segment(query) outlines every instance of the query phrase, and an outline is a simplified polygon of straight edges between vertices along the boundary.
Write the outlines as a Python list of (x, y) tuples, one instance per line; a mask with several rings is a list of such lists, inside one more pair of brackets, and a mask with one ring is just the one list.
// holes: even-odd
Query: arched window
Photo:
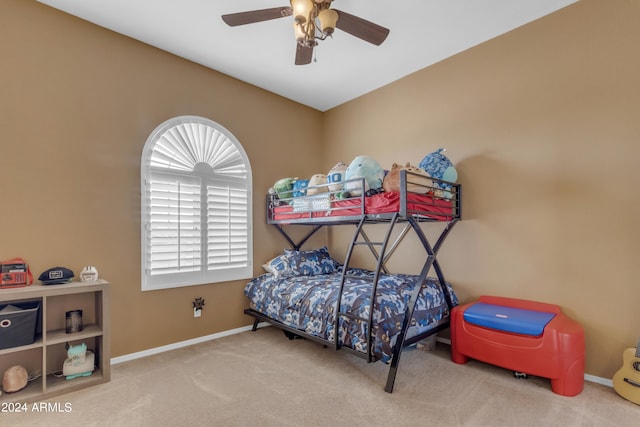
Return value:
[(144, 146), (141, 163), (142, 246), (142, 291), (251, 278), (252, 274), (252, 180), (250, 163), (241, 145), (229, 131), (211, 120), (195, 116), (183, 116), (170, 119), (159, 126), (151, 133)]

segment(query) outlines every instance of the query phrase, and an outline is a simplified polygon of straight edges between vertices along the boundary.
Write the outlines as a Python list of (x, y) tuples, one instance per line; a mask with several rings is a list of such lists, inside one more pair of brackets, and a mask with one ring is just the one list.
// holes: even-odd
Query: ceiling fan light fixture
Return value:
[(313, 11), (314, 7), (312, 0), (291, 0), (291, 5), (295, 22), (299, 24), (303, 24), (311, 19), (311, 12)]
[(294, 22), (293, 25), (295, 36), (296, 41), (299, 43), (303, 43), (306, 37), (306, 34), (303, 29), (301, 25), (300, 25), (296, 22)]
[(293, 17), (294, 33), (296, 41), (296, 48), (295, 65), (305, 65), (312, 62), (315, 47), (322, 41), (332, 36), (336, 29), (340, 30), (364, 41), (378, 46), (385, 40), (389, 33), (389, 29), (354, 15), (341, 11), (330, 9), (334, 0), (290, 0), (290, 6), (276, 7), (222, 15), (223, 22), (232, 27), (277, 19), (285, 17)]
[(329, 9), (323, 9), (318, 15), (318, 19), (320, 23), (320, 27), (323, 33), (328, 36), (332, 34), (335, 30), (338, 18), (338, 14), (335, 10)]

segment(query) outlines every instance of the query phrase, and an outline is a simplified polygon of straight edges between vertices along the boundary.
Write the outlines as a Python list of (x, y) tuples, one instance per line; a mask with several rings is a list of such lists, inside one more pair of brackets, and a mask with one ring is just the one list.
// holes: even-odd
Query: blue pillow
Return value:
[(323, 247), (318, 249), (304, 251), (284, 250), (284, 263), (287, 264), (289, 274), (297, 276), (308, 276), (333, 273), (339, 268), (340, 264), (330, 257), (327, 247)]

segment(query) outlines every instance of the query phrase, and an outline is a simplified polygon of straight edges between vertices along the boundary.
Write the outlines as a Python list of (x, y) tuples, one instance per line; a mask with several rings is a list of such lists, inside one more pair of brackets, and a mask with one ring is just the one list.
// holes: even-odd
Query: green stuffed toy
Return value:
[(274, 193), (277, 194), (278, 198), (283, 199), (289, 199), (293, 197), (293, 191), (292, 193), (294, 183), (298, 178), (282, 178), (275, 183), (270, 190), (270, 193)]

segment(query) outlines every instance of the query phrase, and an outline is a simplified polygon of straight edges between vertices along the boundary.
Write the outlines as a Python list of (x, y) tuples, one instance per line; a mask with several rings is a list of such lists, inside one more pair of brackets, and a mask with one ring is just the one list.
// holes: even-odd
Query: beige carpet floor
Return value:
[(612, 388), (588, 382), (580, 396), (569, 397), (553, 394), (546, 378), (515, 379), (510, 371), (474, 361), (464, 365), (456, 365), (449, 360), (449, 346), (440, 342), (432, 353), (410, 347), (403, 354), (393, 394), (383, 392), (388, 366), (379, 362), (370, 364), (361, 359), (343, 352), (337, 352), (305, 340), (289, 340), (276, 328), (263, 328), (255, 332), (246, 332), (201, 344), (112, 366), (112, 382), (50, 399), (70, 412), (0, 414), (1, 426), (258, 426), (563, 426), (640, 426), (640, 407), (619, 397)]

